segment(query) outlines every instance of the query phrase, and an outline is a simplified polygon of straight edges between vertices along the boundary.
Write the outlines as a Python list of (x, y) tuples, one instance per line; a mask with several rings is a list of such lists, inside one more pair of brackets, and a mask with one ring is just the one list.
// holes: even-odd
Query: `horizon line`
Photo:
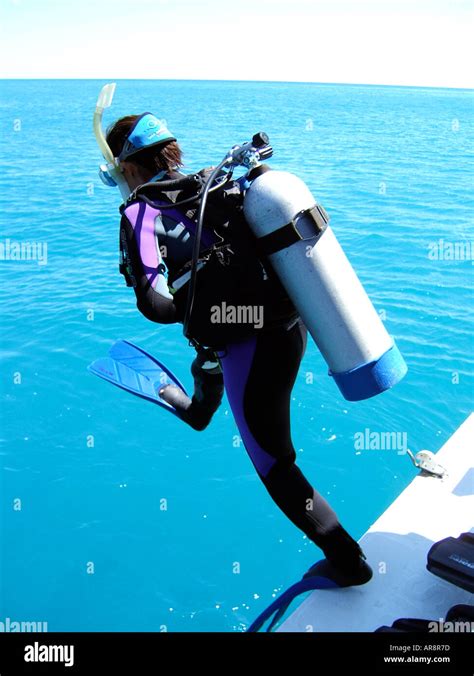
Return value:
[(474, 87), (460, 86), (434, 85), (394, 84), (371, 83), (331, 82), (308, 81), (290, 80), (256, 80), (224, 79), (216, 78), (212, 79), (204, 78), (153, 78), (149, 77), (141, 78), (113, 77), (89, 77), (85, 76), (72, 78), (43, 76), (39, 77), (30, 77), (26, 76), (12, 77), (0, 77), (0, 81), (72, 81), (117, 81), (140, 82), (150, 81), (161, 82), (223, 82), (228, 83), (232, 82), (239, 83), (286, 84), (308, 84), (334, 86), (375, 87), (425, 89), (443, 89), (465, 91), (474, 91)]

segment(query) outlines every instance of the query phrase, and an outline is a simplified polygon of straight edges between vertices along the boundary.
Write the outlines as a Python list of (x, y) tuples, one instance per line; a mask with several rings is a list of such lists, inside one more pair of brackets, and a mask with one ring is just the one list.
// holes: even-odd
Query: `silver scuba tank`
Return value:
[(406, 363), (381, 320), (328, 223), (329, 219), (323, 208), (319, 205), (304, 182), (296, 176), (286, 171), (266, 170), (262, 167), (247, 189), (244, 200), (244, 212), (247, 222), (257, 238), (260, 251), (267, 256), (329, 367), (329, 373), (334, 379), (345, 398), (354, 401), (368, 398), (386, 390), (400, 381), (407, 372)]

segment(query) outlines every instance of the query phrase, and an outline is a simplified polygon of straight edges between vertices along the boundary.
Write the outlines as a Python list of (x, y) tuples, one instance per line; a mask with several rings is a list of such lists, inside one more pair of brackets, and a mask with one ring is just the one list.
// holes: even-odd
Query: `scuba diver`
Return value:
[[(162, 324), (183, 323), (186, 335), (197, 353), (190, 369), (195, 382), (192, 396), (161, 362), (127, 341), (117, 341), (107, 357), (91, 365), (92, 372), (133, 393), (159, 405), (196, 430), (205, 430), (221, 402), (225, 389), (242, 441), (261, 481), (277, 506), (325, 555), (305, 575), (328, 577), (340, 586), (365, 584), (373, 574), (358, 543), (349, 535), (324, 497), (312, 486), (297, 465), (290, 427), (290, 404), (291, 394), (306, 347), (307, 329), (267, 258), (258, 252), (241, 206), (247, 184), (214, 166), (189, 176), (183, 173), (182, 151), (175, 137), (156, 116), (149, 112), (120, 118), (111, 125), (99, 143), (108, 164), (100, 168), (107, 185), (119, 185), (124, 201), (120, 208), (120, 270), (135, 293), (138, 310), (150, 321)], [(216, 186), (208, 192), (206, 206), (202, 209), (203, 189), (211, 174), (217, 177)], [(234, 308), (247, 308), (247, 316), (231, 317)], [(195, 288), (189, 312), (190, 290), (194, 275)], [(263, 321), (257, 321), (257, 309), (263, 309)]]

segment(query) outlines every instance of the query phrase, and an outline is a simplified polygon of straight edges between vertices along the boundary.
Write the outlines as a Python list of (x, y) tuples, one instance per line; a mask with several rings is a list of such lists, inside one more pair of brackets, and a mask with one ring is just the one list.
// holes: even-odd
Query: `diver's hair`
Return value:
[[(136, 164), (154, 174), (162, 170), (169, 172), (175, 169), (183, 166), (181, 149), (176, 141), (168, 141), (162, 145), (154, 146), (140, 151), (126, 159)], [(107, 142), (111, 149), (114, 157), (118, 157), (123, 148), (124, 144), (133, 125), (140, 116), (138, 115), (128, 115), (117, 120), (110, 129), (107, 134)]]

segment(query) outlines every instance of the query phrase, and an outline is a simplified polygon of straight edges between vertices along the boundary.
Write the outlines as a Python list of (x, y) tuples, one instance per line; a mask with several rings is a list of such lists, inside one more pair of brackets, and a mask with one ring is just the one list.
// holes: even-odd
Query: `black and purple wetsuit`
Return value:
[[(290, 520), (324, 551), (327, 558), (342, 569), (358, 565), (360, 548), (340, 525), (336, 514), (324, 498), (311, 486), (295, 463), (296, 455), (290, 432), (290, 404), (291, 394), (306, 346), (306, 329), (297, 315), (282, 323), (264, 328), (247, 340), (228, 344), (217, 352), (222, 371), (206, 373), (199, 383), (194, 370), (196, 389), (192, 401), (182, 402), (182, 418), (196, 429), (203, 429), (209, 422), (220, 402), (219, 387), (223, 383), (234, 417), (247, 452), (260, 478), (274, 501)], [(192, 258), (195, 224), (176, 208), (162, 210), (140, 200), (127, 206), (122, 213), (121, 238), (127, 249), (138, 309), (150, 320), (160, 323), (178, 322), (176, 308), (167, 283), (166, 268), (180, 267)], [(215, 234), (204, 227), (202, 247), (207, 248), (214, 240)], [(206, 385), (210, 395), (206, 402)], [(180, 401), (174, 403), (179, 409)]]

